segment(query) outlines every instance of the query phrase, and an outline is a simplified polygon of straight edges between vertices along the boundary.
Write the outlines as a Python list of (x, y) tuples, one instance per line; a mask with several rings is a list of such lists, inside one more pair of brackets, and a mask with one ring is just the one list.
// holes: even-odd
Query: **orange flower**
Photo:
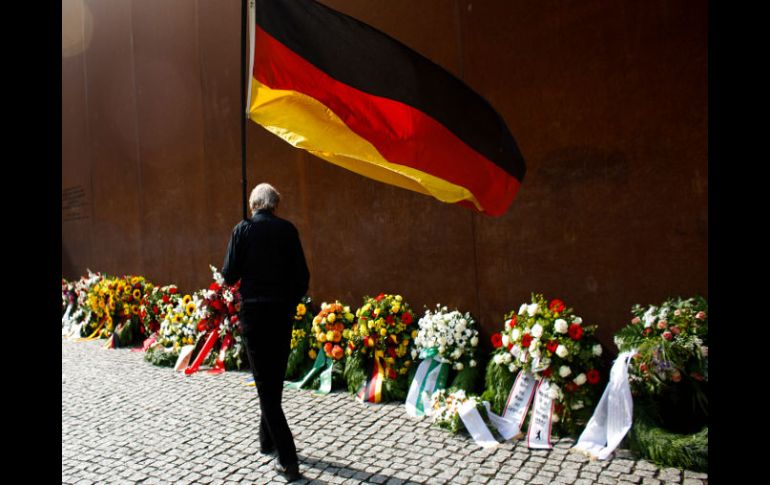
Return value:
[(326, 342), (324, 345), (324, 352), (328, 355), (330, 355), (332, 351), (332, 343), (330, 342)]
[(340, 331), (336, 330), (333, 331), (333, 336), (332, 341), (336, 343), (340, 342), (342, 336)]
[(344, 353), (343, 348), (338, 345), (334, 345), (332, 350), (331, 352), (332, 356), (335, 360), (339, 360), (343, 357)]

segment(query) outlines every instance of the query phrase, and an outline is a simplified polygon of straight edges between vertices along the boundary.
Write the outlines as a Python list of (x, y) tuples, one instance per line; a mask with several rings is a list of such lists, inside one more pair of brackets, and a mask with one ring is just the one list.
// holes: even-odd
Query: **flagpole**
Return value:
[(247, 219), (247, 182), (246, 159), (246, 125), (247, 121), (246, 92), (246, 58), (247, 26), (247, 5), (250, 0), (242, 0), (241, 21), (241, 65), (240, 74), (241, 86), (240, 91), (241, 109), (239, 110), (241, 114), (241, 148), (242, 182), (242, 197), (243, 219)]

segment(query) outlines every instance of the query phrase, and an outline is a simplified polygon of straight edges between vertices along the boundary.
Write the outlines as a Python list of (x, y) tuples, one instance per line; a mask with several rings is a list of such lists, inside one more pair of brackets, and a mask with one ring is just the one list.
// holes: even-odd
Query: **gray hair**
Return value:
[(261, 183), (254, 188), (250, 194), (249, 203), (252, 213), (256, 213), (258, 210), (263, 209), (274, 211), (276, 208), (280, 200), (280, 193), (271, 185), (267, 183)]

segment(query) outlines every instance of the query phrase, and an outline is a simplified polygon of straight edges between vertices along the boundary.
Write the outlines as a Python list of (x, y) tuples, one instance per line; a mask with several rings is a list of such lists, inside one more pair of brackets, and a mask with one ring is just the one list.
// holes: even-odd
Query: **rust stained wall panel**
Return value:
[(146, 268), (142, 265), (141, 250), (144, 242), (141, 224), (141, 195), (142, 185), (139, 178), (134, 110), (133, 81), (133, 67), (131, 63), (131, 47), (130, 0), (110, 2), (87, 2), (93, 18), (93, 38), (85, 53), (86, 73), (86, 89), (92, 177), (95, 182), (93, 188), (92, 254), (94, 270), (112, 274), (142, 274)]
[[(705, 188), (707, 145), (706, 77), (707, 13), (705, 4), (674, 2), (660, 4), (594, 1), (568, 3), (468, 2), (463, 19), (465, 62), (470, 83), (489, 96), (515, 133), (528, 163), (528, 174), (519, 197), (508, 214), (499, 220), (479, 217), (478, 247), (483, 316), (487, 321), (518, 305), (534, 290), (565, 299), (590, 322), (600, 324), (600, 337), (608, 345), (615, 330), (626, 323), (632, 303), (655, 303), (671, 295), (707, 294), (707, 194)], [(507, 48), (494, 51), (494, 45), (503, 45)]]
[[(198, 0), (197, 5), (198, 37), (204, 130), (204, 193), (200, 195), (207, 200), (206, 229), (199, 237), (207, 244), (207, 260), (220, 270), (231, 229), (242, 217), (241, 198), (240, 83), (240, 2), (223, 2), (216, 0)], [(196, 280), (190, 282), (191, 288), (207, 286), (208, 271), (200, 270), (196, 273)]]
[(92, 260), (90, 248), (91, 206), (92, 197), (85, 86), (84, 60), (82, 50), (86, 44), (84, 18), (90, 23), (90, 15), (86, 15), (81, 2), (68, 2), (63, 4), (62, 99), (62, 274), (75, 275), (79, 274), (81, 265)]
[(148, 277), (159, 284), (176, 283), (185, 291), (192, 291), (208, 278), (208, 230), (207, 221), (209, 210), (205, 189), (204, 150), (204, 124), (200, 61), (198, 53), (197, 12), (194, 3), (179, 0), (166, 2), (138, 1), (132, 3), (132, 19), (137, 101), (137, 119), (142, 182), (144, 242), (143, 255)]

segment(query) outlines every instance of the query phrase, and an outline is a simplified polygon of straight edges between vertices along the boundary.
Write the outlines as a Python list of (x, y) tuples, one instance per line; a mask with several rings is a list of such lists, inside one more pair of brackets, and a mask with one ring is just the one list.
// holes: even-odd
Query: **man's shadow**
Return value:
[[(353, 467), (337, 462), (332, 462), (310, 457), (306, 457), (298, 456), (300, 465), (328, 472), (329, 468), (338, 469), (332, 474), (336, 476), (341, 476), (345, 478), (355, 478), (356, 473), (363, 473), (368, 476), (360, 481), (374, 481), (378, 483), (385, 483), (390, 479), (395, 477), (381, 474), (370, 474), (367, 470)], [(319, 478), (312, 479), (302, 476), (306, 480), (315, 483), (323, 484), (330, 483), (324, 481)]]

